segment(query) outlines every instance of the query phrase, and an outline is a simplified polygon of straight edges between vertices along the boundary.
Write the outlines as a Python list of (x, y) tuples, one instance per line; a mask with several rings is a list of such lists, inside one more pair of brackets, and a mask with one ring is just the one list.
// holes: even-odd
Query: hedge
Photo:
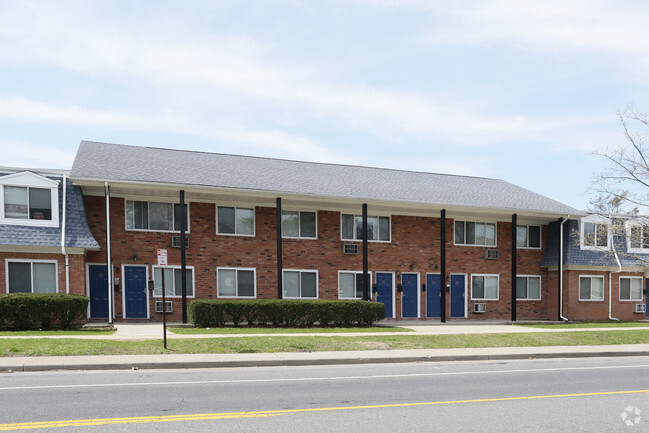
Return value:
[(14, 294), (0, 294), (0, 329), (7, 330), (24, 330), (33, 329), (68, 328), (86, 319), (89, 298), (82, 295), (55, 293), (16, 293)]
[(192, 300), (188, 307), (188, 315), (193, 324), (198, 327), (220, 327), (232, 322), (237, 327), (244, 321), (250, 325), (266, 325), (292, 327), (310, 327), (317, 323), (321, 326), (368, 326), (386, 317), (383, 303), (360, 301), (297, 300), (276, 300)]

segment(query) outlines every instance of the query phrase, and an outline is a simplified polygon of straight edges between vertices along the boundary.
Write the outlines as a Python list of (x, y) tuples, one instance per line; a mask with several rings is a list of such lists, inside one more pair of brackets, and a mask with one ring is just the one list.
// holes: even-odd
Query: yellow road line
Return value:
[(97, 425), (150, 423), (165, 422), (192, 421), (243, 418), (252, 418), (278, 416), (296, 413), (334, 411), (387, 408), (409, 407), (439, 405), (511, 401), (522, 400), (545, 399), (577, 397), (649, 393), (649, 389), (645, 390), (613, 391), (603, 392), (531, 396), (446, 401), (407, 403), (338, 407), (277, 410), (244, 412), (197, 414), (113, 418), (33, 422), (6, 424), (0, 424), (0, 431), (36, 429), (48, 428), (90, 426)]

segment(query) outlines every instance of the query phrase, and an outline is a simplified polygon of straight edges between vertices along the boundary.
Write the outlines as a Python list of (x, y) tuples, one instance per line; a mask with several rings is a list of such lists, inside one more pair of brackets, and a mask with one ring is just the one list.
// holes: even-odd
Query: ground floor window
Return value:
[(516, 283), (516, 298), (519, 300), (541, 300), (541, 276), (517, 276)]
[(228, 297), (251, 298), (256, 298), (256, 284), (255, 269), (233, 268), (217, 268), (217, 293), (218, 297)]
[(7, 276), (7, 293), (53, 293), (57, 292), (57, 262), (25, 261), (13, 261), (9, 260), (6, 262)]
[(498, 300), (499, 296), (499, 275), (477, 275), (473, 274), (471, 278), (472, 288), (472, 294), (471, 296), (473, 300)]
[(318, 297), (318, 275), (317, 271), (285, 270), (283, 273), (283, 294), (284, 298), (312, 298), (314, 299)]
[[(164, 271), (165, 281), (165, 297), (182, 297), (182, 271), (180, 267), (168, 267), (162, 268), (158, 267), (154, 267), (153, 271), (154, 277), (154, 288), (153, 297), (162, 297), (162, 276)], [(194, 297), (194, 288), (193, 267), (186, 267), (186, 292), (188, 297)]]
[[(363, 272), (359, 271), (339, 271), (339, 299), (363, 299)], [(371, 273), (368, 272), (368, 281), (371, 281)]]
[(579, 300), (604, 300), (604, 278), (601, 276), (580, 276), (579, 283)]
[(642, 301), (643, 297), (643, 292), (642, 288), (643, 284), (643, 277), (620, 277), (620, 300), (633, 301)]

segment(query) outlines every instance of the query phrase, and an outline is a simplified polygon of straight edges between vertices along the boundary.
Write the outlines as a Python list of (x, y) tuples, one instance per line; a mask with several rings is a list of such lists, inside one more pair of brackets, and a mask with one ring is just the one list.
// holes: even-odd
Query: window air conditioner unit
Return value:
[[(161, 313), (163, 312), (162, 307), (162, 302), (161, 300), (157, 300), (156, 302), (155, 300), (155, 312), (157, 313)], [(172, 312), (172, 301), (167, 300), (166, 303), (166, 312)]]
[[(172, 247), (175, 248), (180, 248), (181, 246), (181, 239), (180, 241), (181, 236), (177, 235), (173, 235), (172, 238)], [(189, 238), (187, 235), (185, 238), (185, 247), (188, 248), (189, 246)]]
[(358, 254), (358, 245), (356, 244), (343, 244), (343, 253), (346, 254), (354, 255)]
[(646, 304), (634, 304), (634, 313), (645, 313), (646, 311)]
[(474, 303), (473, 306), (473, 312), (476, 313), (485, 313), (486, 311), (486, 303)]
[(486, 249), (485, 252), (485, 258), (488, 259), (498, 259), (499, 257), (499, 251), (496, 249)]

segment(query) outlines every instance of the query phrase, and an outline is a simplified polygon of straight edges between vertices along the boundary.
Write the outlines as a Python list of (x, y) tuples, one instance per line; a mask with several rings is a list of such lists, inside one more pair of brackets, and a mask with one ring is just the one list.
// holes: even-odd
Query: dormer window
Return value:
[(592, 215), (581, 220), (581, 230), (580, 243), (582, 249), (610, 249), (611, 242), (610, 229), (610, 220), (604, 217), (597, 215)]
[(0, 177), (0, 223), (15, 225), (32, 225), (54, 227), (58, 226), (58, 182), (30, 172), (22, 172)]
[(649, 221), (645, 217), (631, 220), (625, 222), (626, 227), (627, 247), (629, 252), (642, 252), (646, 253), (649, 252)]

